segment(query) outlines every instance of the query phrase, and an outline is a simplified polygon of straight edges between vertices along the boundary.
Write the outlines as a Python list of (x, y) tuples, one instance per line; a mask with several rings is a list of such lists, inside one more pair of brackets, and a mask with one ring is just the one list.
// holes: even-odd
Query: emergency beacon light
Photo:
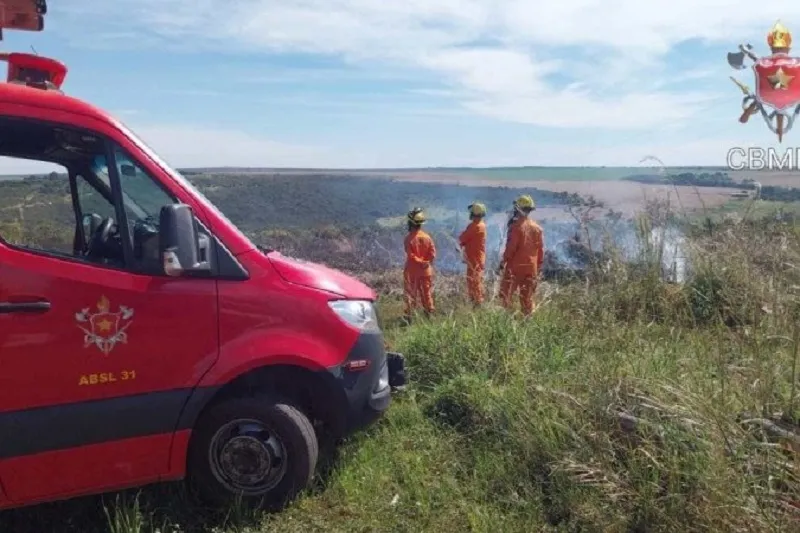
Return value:
[[(19, 53), (0, 53), (0, 60), (8, 62), (7, 83), (21, 84), (47, 90), (60, 90), (67, 72), (67, 67), (59, 61), (33, 54)], [(3, 29), (9, 29), (26, 31), (39, 32), (44, 29), (44, 16), (47, 12), (47, 0), (0, 0), (0, 41), (3, 41)]]
[(47, 12), (47, 5), (46, 0), (0, 0), (0, 40), (2, 40), (2, 35), (3, 29), (9, 29), (25, 31), (39, 32), (44, 29), (44, 16)]
[(54, 59), (27, 53), (0, 53), (0, 59), (8, 62), (7, 82), (26, 85), (43, 89), (51, 89), (60, 90), (67, 73), (67, 66)]

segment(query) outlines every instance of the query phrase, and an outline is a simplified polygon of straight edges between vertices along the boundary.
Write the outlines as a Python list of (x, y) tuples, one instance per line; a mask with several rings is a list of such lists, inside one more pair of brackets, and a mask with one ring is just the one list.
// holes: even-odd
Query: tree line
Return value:
[[(745, 179), (741, 181), (734, 180), (725, 172), (716, 172), (705, 172), (699, 173), (687, 172), (665, 175), (644, 174), (627, 176), (623, 180), (649, 184), (681, 185), (688, 186), (734, 188), (751, 191), (759, 189), (758, 181), (751, 179)], [(780, 202), (800, 202), (800, 188), (779, 186), (761, 186), (759, 196), (761, 200)]]

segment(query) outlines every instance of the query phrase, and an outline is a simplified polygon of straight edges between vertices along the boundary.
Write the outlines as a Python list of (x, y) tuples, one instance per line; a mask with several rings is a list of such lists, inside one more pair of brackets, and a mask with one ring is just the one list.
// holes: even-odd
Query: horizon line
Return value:
[[(398, 172), (431, 171), (435, 172), (458, 171), (476, 171), (531, 170), (537, 169), (550, 170), (563, 170), (574, 169), (578, 170), (623, 169), (628, 170), (635, 169), (644, 170), (661, 168), (675, 170), (702, 170), (732, 172), (746, 171), (751, 172), (767, 171), (770, 169), (748, 169), (736, 170), (720, 165), (688, 165), (679, 165), (660, 166), (592, 165), (579, 166), (571, 165), (538, 165), (516, 166), (484, 166), (480, 167), (466, 166), (438, 166), (416, 167), (270, 167), (248, 166), (209, 166), (187, 167), (172, 167), (179, 172), (223, 171), (266, 172)], [(0, 177), (10, 177), (43, 174), (38, 172), (18, 172), (14, 173), (0, 174)]]
[(212, 166), (190, 167), (176, 167), (177, 170), (195, 171), (200, 170), (244, 170), (307, 171), (407, 171), (452, 170), (516, 170), (539, 169), (649, 169), (656, 168), (679, 169), (710, 169), (732, 171), (728, 167), (721, 165), (690, 165), (670, 165), (662, 167), (657, 165), (651, 166), (621, 165), (585, 165), (581, 166), (571, 165), (538, 165), (516, 166), (436, 166), (414, 167), (264, 167), (242, 166)]

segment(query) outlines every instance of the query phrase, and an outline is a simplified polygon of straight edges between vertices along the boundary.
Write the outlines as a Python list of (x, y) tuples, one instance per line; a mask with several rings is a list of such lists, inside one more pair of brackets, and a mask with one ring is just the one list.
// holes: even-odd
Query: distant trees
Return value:
[(704, 172), (700, 173), (684, 172), (678, 174), (662, 175), (634, 175), (623, 178), (624, 180), (652, 184), (662, 184), (711, 187), (748, 188), (751, 187), (743, 187), (743, 182), (738, 182), (732, 179), (727, 173), (718, 171), (716, 172)]
[(800, 188), (777, 186), (761, 186), (754, 179), (745, 179), (741, 181), (735, 181), (725, 172), (706, 172), (698, 173), (686, 172), (668, 175), (636, 175), (626, 176), (623, 180), (649, 184), (661, 184), (706, 187), (718, 187), (735, 188), (745, 190), (755, 190), (760, 188), (760, 199), (768, 201), (783, 202), (800, 202)]
[(765, 200), (781, 202), (800, 202), (800, 188), (794, 188), (775, 186), (763, 186), (761, 189), (761, 199)]

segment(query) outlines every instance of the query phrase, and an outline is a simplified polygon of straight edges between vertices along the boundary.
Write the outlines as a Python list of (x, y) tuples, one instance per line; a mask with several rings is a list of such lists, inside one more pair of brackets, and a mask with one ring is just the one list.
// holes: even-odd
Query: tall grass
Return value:
[[(800, 235), (794, 225), (771, 221), (743, 221), (693, 229), (687, 254), (691, 267), (685, 284), (666, 282), (662, 266), (663, 247), (645, 245), (637, 262), (625, 263), (610, 253), (583, 284), (540, 288), (540, 311), (527, 321), (490, 308), (479, 313), (459, 310), (390, 334), (394, 346), (408, 355), (413, 393), (395, 406), (383, 426), (348, 446), (346, 458), (325, 492), (268, 521), (273, 528), (299, 531), (332, 512), (348, 519), (327, 521), (327, 530), (426, 531), (789, 531), (799, 528), (800, 483), (797, 393)], [(662, 221), (649, 217), (639, 222), (643, 242)], [(440, 280), (440, 308), (453, 308), (447, 280)], [(399, 311), (397, 301), (384, 302), (385, 316)]]

